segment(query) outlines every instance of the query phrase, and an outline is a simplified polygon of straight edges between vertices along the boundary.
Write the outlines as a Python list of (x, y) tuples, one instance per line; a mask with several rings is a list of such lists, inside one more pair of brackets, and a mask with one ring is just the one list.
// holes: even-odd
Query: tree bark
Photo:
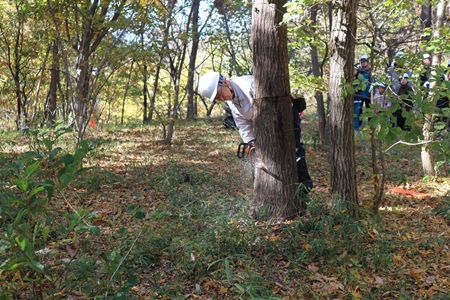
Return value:
[(46, 113), (46, 118), (49, 124), (54, 124), (56, 112), (57, 104), (57, 92), (58, 84), (60, 79), (59, 70), (60, 64), (59, 51), (58, 40), (56, 39), (53, 41), (52, 58), (51, 75), (48, 101), (46, 106), (45, 115)]
[[(421, 152), (421, 156), (422, 166), (424, 174), (431, 176), (435, 176), (435, 159), (434, 155), (433, 150), (430, 146), (430, 143), (427, 143), (422, 145)], [(445, 17), (445, 10), (447, 1), (441, 0), (437, 6), (436, 20), (433, 32), (433, 39), (441, 39), (441, 34), (440, 30), (442, 26), (443, 28)], [(424, 137), (424, 141), (428, 142), (433, 142), (433, 136), (432, 132), (433, 128), (433, 122), (431, 114), (425, 114), (425, 122), (422, 128), (422, 132)], [(435, 92), (433, 90), (435, 89), (436, 81), (432, 81), (430, 84), (430, 93), (427, 97), (433, 101)], [(433, 57), (433, 64), (439, 65), (441, 61), (441, 53), (436, 53)], [(436, 77), (436, 72), (432, 70), (432, 76)]]
[[(319, 131), (320, 145), (322, 146), (328, 142), (329, 138), (326, 133), (326, 117), (325, 110), (324, 99), (322, 91), (316, 91), (314, 96), (316, 100), (319, 126)], [(311, 56), (312, 70), (314, 77), (322, 78), (321, 66), (319, 62), (318, 51), (315, 45), (311, 44)], [(311, 26), (314, 28), (317, 24), (317, 15), (319, 4), (313, 4), (310, 9), (310, 14)]]
[(192, 44), (189, 61), (189, 67), (187, 84), (186, 88), (187, 98), (187, 119), (193, 120), (197, 114), (196, 107), (194, 101), (195, 97), (194, 92), (194, 80), (196, 59), (198, 50), (199, 40), (198, 22), (199, 18), (199, 10), (200, 0), (193, 0), (192, 7)]
[(285, 25), (280, 25), (284, 13), (286, 0), (256, 0), (254, 3), (252, 29), (253, 57), (255, 93), (253, 107), (253, 121), (256, 140), (257, 160), (255, 173), (253, 206), (255, 217), (275, 222), (296, 216), (300, 210), (300, 200), (296, 193), (297, 171), (295, 159), (295, 145), (292, 116), (292, 107), (290, 95), (287, 42), (287, 29)]
[(356, 28), (356, 14), (357, 0), (333, 0), (333, 25), (331, 35), (330, 80), (329, 86), (330, 104), (331, 155), (331, 191), (334, 204), (338, 201), (346, 201), (351, 214), (354, 216), (358, 202), (354, 142), (353, 117), (353, 95), (345, 90), (342, 86), (348, 87), (352, 85), (353, 79), (353, 68)]
[(427, 28), (431, 27), (432, 23), (432, 8), (430, 2), (430, 0), (425, 0), (423, 4), (422, 3), (420, 18), (422, 27)]

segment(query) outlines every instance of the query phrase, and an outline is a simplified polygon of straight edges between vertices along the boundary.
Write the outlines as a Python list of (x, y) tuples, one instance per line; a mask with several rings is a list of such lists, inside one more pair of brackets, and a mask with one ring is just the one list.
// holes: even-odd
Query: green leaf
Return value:
[(10, 271), (19, 269), (23, 266), (27, 265), (27, 259), (23, 256), (9, 261), (5, 264), (4, 269)]
[(134, 218), (139, 219), (144, 219), (146, 214), (145, 215), (145, 211), (141, 209), (137, 209), (139, 210), (136, 210), (133, 216)]
[(44, 187), (44, 188), (47, 192), (47, 198), (49, 201), (52, 197), (54, 190), (54, 182), (50, 180), (46, 180), (44, 181), (38, 182), (37, 185), (40, 186)]
[(63, 163), (67, 166), (67, 165), (71, 165), (75, 160), (73, 156), (69, 154), (64, 155), (55, 165), (56, 166), (57, 166)]
[(59, 147), (54, 149), (50, 152), (49, 157), (50, 161), (51, 160), (55, 158), (57, 155), (57, 154), (63, 149)]
[(139, 282), (139, 280), (137, 276), (133, 275), (131, 275), (127, 280), (125, 284), (125, 286), (130, 287), (137, 285)]
[(15, 179), (11, 181), (13, 182), (12, 183), (19, 187), (19, 189), (20, 189), (25, 192), (28, 188), (29, 182), (28, 180), (19, 179)]
[(30, 208), (33, 208), (39, 204), (42, 203), (45, 205), (46, 201), (45, 203), (45, 199), (38, 197), (37, 197), (33, 199), (30, 204)]
[(47, 241), (48, 236), (50, 229), (50, 227), (49, 226), (45, 226), (42, 231), (42, 235), (44, 243), (48, 242)]
[(30, 192), (30, 197), (35, 195), (41, 191), (45, 189), (44, 188), (43, 186), (39, 186), (35, 188)]
[(37, 152), (33, 151), (29, 151), (24, 154), (26, 158), (29, 158), (34, 159), (32, 158), (42, 159), (43, 157), (42, 155)]
[(23, 251), (25, 251), (26, 245), (26, 240), (24, 237), (21, 241), (20, 238), (21, 237), (16, 237), (15, 239), (16, 243), (20, 248)]
[(28, 209), (23, 209), (21, 210), (20, 210), (15, 219), (13, 223), (14, 224), (11, 224), (12, 229), (16, 229), (23, 216), (28, 212)]
[(59, 189), (60, 191), (64, 189), (73, 179), (74, 178), (74, 174), (72, 173), (63, 173), (59, 178)]
[(95, 236), (100, 236), (101, 232), (99, 227), (97, 226), (90, 226), (89, 228), (89, 232), (92, 234), (97, 235)]
[(44, 266), (40, 263), (38, 261), (32, 260), (29, 264), (33, 269), (37, 271), (41, 271), (44, 270)]
[(26, 174), (26, 178), (30, 177), (31, 175), (35, 173), (40, 165), (40, 161), (37, 161), (35, 162), (29, 166), (27, 167), (25, 172)]
[(450, 144), (448, 139), (444, 139), (441, 143), (441, 146), (444, 151), (447, 151), (449, 148)]
[(52, 150), (54, 143), (54, 142), (46, 138), (44, 138), (43, 142), (46, 147), (49, 150), (47, 151), (52, 151)]

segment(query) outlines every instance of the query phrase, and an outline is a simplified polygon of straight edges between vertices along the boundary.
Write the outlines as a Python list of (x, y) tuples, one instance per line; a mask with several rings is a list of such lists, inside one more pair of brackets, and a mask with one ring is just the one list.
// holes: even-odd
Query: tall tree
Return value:
[[(319, 130), (320, 142), (322, 145), (327, 143), (329, 139), (326, 132), (326, 120), (325, 107), (323, 93), (321, 90), (317, 90), (314, 95), (317, 105), (317, 109), (319, 125)], [(312, 42), (310, 51), (311, 55), (311, 62), (313, 75), (317, 78), (322, 78), (323, 74), (321, 66), (323, 66), (319, 62), (319, 53), (317, 45)], [(317, 3), (312, 5), (310, 9), (310, 15), (311, 25), (314, 31), (317, 25), (317, 15), (320, 4)]]
[(40, 68), (37, 66), (46, 64), (46, 57), (42, 58), (45, 54), (47, 47), (45, 43), (46, 37), (46, 31), (38, 21), (33, 18), (29, 18), (29, 13), (40, 17), (39, 5), (33, 6), (26, 1), (4, 1), (4, 3), (0, 3), (2, 11), (0, 15), (0, 49), (7, 68), (9, 72), (11, 89), (14, 93), (16, 109), (16, 129), (20, 130), (30, 125), (31, 116), (30, 111), (30, 99), (34, 97), (34, 102), (37, 104), (39, 93), (33, 95), (33, 89), (39, 91), (40, 88), (39, 83), (42, 79), (44, 74), (44, 67)]
[(358, 201), (355, 158), (355, 146), (353, 125), (353, 95), (345, 89), (352, 86), (354, 65), (353, 67), (356, 30), (356, 16), (357, 0), (333, 0), (332, 5), (333, 12), (330, 53), (330, 80), (329, 85), (330, 107), (331, 165), (331, 192), (335, 201), (340, 200), (348, 202), (351, 213), (354, 214)]
[[(59, 41), (59, 45), (63, 48), (61, 52), (63, 60), (67, 83), (69, 87), (71, 95), (71, 109), (72, 117), (71, 123), (77, 131), (80, 139), (84, 134), (90, 117), (94, 109), (97, 100), (94, 96), (94, 83), (100, 73), (106, 65), (108, 50), (104, 51), (102, 57), (97, 51), (102, 42), (117, 24), (126, 4), (127, 0), (122, 0), (114, 2), (94, 0), (89, 2), (80, 3), (77, 1), (71, 1), (61, 7), (54, 5), (51, 0), (47, 0), (48, 7), (51, 13)], [(111, 49), (115, 47), (116, 43), (112, 41), (107, 45)], [(61, 25), (60, 18), (65, 18), (64, 26)], [(71, 45), (71, 47), (65, 47), (63, 41)], [(75, 53), (68, 53), (68, 49), (72, 49)], [(97, 64), (93, 64), (94, 56)], [(71, 66), (75, 66), (74, 71)], [(120, 38), (119, 34), (116, 39)]]
[(275, 221), (291, 218), (298, 214), (300, 207), (300, 202), (296, 192), (297, 172), (295, 158), (295, 144), (293, 128), (290, 92), (287, 45), (287, 28), (285, 24), (281, 25), (285, 9), (286, 0), (255, 0), (253, 10), (252, 35), (253, 51), (254, 83), (255, 87), (253, 118), (258, 160), (256, 164), (253, 207), (257, 217), (267, 218), (268, 220)]
[(198, 49), (199, 43), (199, 12), (200, 0), (192, 0), (192, 15), (191, 19), (192, 27), (191, 31), (192, 39), (192, 45), (190, 51), (189, 63), (188, 78), (186, 87), (187, 99), (187, 119), (194, 119), (196, 112), (196, 108), (194, 100), (194, 82), (195, 68)]
[[(434, 176), (436, 172), (435, 169), (435, 158), (432, 147), (427, 143), (422, 145), (421, 152), (422, 168), (425, 175)], [(437, 40), (441, 40), (441, 31), (444, 24), (445, 16), (445, 11), (448, 1), (444, 0), (441, 0), (436, 8), (436, 17), (433, 30), (433, 39)], [(422, 130), (425, 142), (433, 142), (433, 116), (429, 113), (426, 114)], [(428, 97), (434, 101), (435, 89), (437, 81), (435, 80), (431, 80), (430, 87), (430, 92)], [(437, 52), (433, 55), (433, 62), (435, 66), (439, 66), (442, 58), (441, 53)], [(436, 78), (436, 72), (434, 69), (431, 75)]]

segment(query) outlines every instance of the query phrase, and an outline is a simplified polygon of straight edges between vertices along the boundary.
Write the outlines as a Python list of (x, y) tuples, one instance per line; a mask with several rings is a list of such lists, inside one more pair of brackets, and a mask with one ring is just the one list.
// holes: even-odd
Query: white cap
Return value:
[(404, 73), (402, 78), (409, 78), (409, 74), (405, 73)]
[(386, 88), (386, 86), (384, 82), (381, 82), (376, 84), (381, 87)]
[(401, 58), (405, 56), (404, 52), (402, 51), (398, 51), (395, 55), (395, 57)]
[(426, 53), (424, 54), (423, 55), (423, 59), (426, 59), (431, 58), (431, 55), (427, 53)]
[(368, 55), (364, 54), (360, 56), (359, 58), (360, 62), (362, 60), (368, 60)]
[(219, 72), (208, 72), (201, 76), (199, 80), (199, 90), (200, 94), (210, 99), (210, 101), (214, 101), (215, 98), (217, 93), (219, 80), (220, 76)]

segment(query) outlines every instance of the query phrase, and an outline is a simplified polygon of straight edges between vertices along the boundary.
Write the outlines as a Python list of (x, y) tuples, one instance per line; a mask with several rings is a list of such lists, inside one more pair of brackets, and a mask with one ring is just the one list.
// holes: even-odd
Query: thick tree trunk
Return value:
[(256, 217), (273, 221), (282, 220), (296, 216), (300, 209), (300, 200), (296, 193), (297, 171), (295, 159), (295, 145), (292, 116), (292, 107), (290, 96), (287, 43), (287, 30), (285, 25), (280, 25), (285, 9), (286, 0), (255, 0), (253, 10), (252, 35), (255, 84), (255, 94), (253, 115), (254, 129), (256, 140), (257, 158), (254, 187), (254, 199), (252, 204)]
[(353, 81), (353, 69), (354, 53), (356, 30), (356, 14), (357, 0), (333, 0), (333, 26), (331, 36), (330, 81), (329, 85), (330, 105), (331, 154), (331, 192), (335, 202), (341, 200), (347, 202), (351, 213), (355, 214), (355, 209), (358, 204), (354, 142), (353, 117), (353, 95), (342, 88), (344, 82), (346, 86), (351, 86)]

